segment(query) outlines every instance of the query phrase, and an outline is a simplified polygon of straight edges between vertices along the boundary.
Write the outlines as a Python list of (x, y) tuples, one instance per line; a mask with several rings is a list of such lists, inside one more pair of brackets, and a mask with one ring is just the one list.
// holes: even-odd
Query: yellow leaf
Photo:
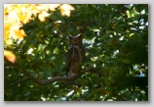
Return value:
[(10, 51), (6, 50), (4, 50), (4, 55), (7, 60), (13, 63), (16, 61), (16, 57), (15, 54)]
[(43, 11), (40, 15), (39, 13), (39, 17), (38, 15), (40, 21), (44, 22), (45, 21), (45, 17), (48, 17), (50, 14), (45, 11)]
[(61, 4), (49, 4), (49, 8), (51, 11), (55, 11), (55, 9)]
[(30, 15), (29, 17), (27, 13), (21, 13), (23, 14), (19, 13), (18, 16), (21, 22), (25, 24), (26, 23), (28, 22), (30, 18), (29, 19)]
[(66, 4), (62, 4), (64, 5), (60, 6), (60, 9), (62, 16), (66, 16), (65, 15), (69, 17), (70, 17), (71, 10), (74, 10), (74, 7), (70, 6), (72, 5)]
[(23, 31), (25, 30), (16, 30), (15, 32), (15, 36), (19, 39), (23, 40), (24, 36), (26, 36), (25, 32)]
[(44, 17), (48, 17), (50, 14), (45, 11), (43, 11), (42, 14)]
[(5, 25), (4, 28), (4, 41), (6, 41), (10, 34), (10, 26), (9, 25)]

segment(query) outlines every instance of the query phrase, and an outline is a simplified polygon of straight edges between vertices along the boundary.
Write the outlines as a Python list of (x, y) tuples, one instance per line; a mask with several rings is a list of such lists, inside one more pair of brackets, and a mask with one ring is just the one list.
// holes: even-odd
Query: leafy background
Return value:
[[(148, 101), (148, 4), (113, 4), (115, 5), (107, 4), (68, 4), (10, 4), (8, 5), (4, 5), (4, 100), (7, 101)], [(71, 35), (75, 36), (82, 33), (83, 37), (83, 42), (86, 53), (86, 58), (83, 66), (82, 67), (84, 72), (77, 77), (66, 77), (65, 72), (65, 65), (68, 42), (67, 36)]]

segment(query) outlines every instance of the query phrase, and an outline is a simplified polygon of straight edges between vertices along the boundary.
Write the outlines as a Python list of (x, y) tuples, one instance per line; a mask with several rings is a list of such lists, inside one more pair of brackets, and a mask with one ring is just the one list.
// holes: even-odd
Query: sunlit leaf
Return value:
[[(24, 31), (23, 30), (19, 30), (23, 25), (24, 24), (28, 23), (32, 18), (32, 14), (36, 16), (37, 14), (39, 19), (39, 20), (43, 22), (46, 20), (44, 19), (50, 15), (47, 11), (50, 9), (51, 11), (55, 11), (56, 7), (57, 9), (59, 5), (60, 7), (60, 4), (5, 4), (4, 7), (4, 41), (6, 41), (8, 37), (14, 37), (18, 39), (23, 40), (23, 38), (25, 35)], [(16, 35), (13, 35), (14, 34)]]
[(39, 17), (40, 21), (44, 22), (46, 17), (48, 17), (50, 14), (45, 11), (43, 11), (40, 15), (39, 13)]
[(73, 9), (74, 11), (74, 7), (70, 6), (72, 5), (66, 4), (62, 4), (64, 5), (60, 6), (60, 9), (62, 16), (66, 16), (65, 15), (69, 17), (70, 17), (70, 14)]
[(10, 51), (6, 50), (4, 50), (4, 55), (7, 60), (13, 63), (16, 61), (16, 57), (15, 54)]
[(5, 25), (4, 28), (4, 41), (6, 41), (10, 34), (10, 26), (9, 25)]
[(19, 17), (21, 22), (25, 24), (25, 23), (29, 22), (29, 21), (30, 17), (29, 19), (30, 15), (29, 17), (27, 13), (22, 13), (20, 14), (19, 12), (18, 17)]
[(61, 4), (49, 4), (49, 8), (51, 11), (55, 11), (55, 9)]
[(24, 36), (26, 36), (25, 32), (23, 31), (25, 30), (18, 30), (14, 32), (16, 33), (15, 34), (18, 38), (19, 39), (23, 40)]

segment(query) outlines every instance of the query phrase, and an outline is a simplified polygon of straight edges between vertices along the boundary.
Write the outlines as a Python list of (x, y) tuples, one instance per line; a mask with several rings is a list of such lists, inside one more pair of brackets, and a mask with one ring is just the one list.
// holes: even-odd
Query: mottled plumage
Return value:
[(85, 54), (82, 42), (82, 35), (78, 36), (69, 36), (68, 39), (69, 37), (69, 41), (68, 52), (66, 58), (66, 75), (68, 76), (72, 76), (76, 75), (81, 72), (81, 67), (83, 63)]

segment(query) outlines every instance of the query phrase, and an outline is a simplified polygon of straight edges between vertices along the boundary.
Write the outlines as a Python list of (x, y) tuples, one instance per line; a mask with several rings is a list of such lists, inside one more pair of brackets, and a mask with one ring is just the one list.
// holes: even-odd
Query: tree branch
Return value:
[(44, 85), (55, 82), (56, 81), (70, 80), (73, 80), (79, 77), (80, 77), (80, 75), (84, 73), (82, 73), (78, 75), (73, 76), (61, 77), (54, 77), (50, 79), (46, 80), (43, 80), (39, 82), (39, 85)]
[(40, 80), (34, 77), (20, 65), (21, 64), (16, 62), (15, 65), (19, 67), (21, 70), (27, 77), (28, 78), (34, 82), (39, 85), (44, 85), (52, 83), (56, 81), (60, 81), (73, 80), (79, 77), (87, 71), (87, 69), (84, 71), (83, 69), (82, 72), (80, 74), (73, 76), (66, 76), (68, 77), (65, 76), (53, 77), (50, 79)]
[(19, 69), (20, 67), (20, 71), (22, 71), (25, 75), (27, 77), (26, 80), (24, 79), (18, 82), (14, 83), (11, 85), (6, 86), (6, 87), (11, 86), (17, 85), (18, 84), (22, 82), (23, 81), (25, 81), (29, 79), (36, 83), (38, 85), (46, 85), (52, 83), (56, 81), (62, 81), (73, 80), (79, 77), (86, 72), (98, 73), (100, 76), (100, 72), (91, 66), (90, 65), (86, 65), (85, 69), (82, 69), (81, 73), (77, 75), (73, 76), (65, 76), (51, 77), (50, 79), (40, 80), (37, 78), (36, 78), (33, 76), (26, 70), (25, 69), (20, 63), (21, 62), (15, 62), (14, 65), (18, 67)]

